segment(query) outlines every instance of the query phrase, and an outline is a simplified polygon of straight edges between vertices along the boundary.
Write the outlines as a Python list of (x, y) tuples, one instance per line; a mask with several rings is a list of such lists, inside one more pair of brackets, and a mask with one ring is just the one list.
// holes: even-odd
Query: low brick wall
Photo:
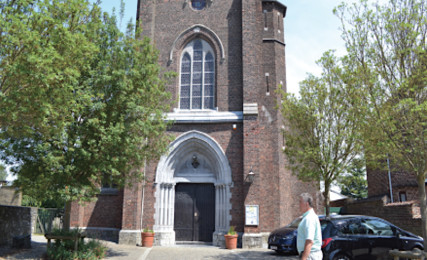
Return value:
[(344, 211), (345, 214), (366, 215), (378, 217), (386, 220), (403, 229), (418, 235), (422, 236), (422, 225), (419, 205), (417, 201), (410, 201), (394, 203), (388, 203), (388, 196), (382, 196), (363, 200), (351, 201), (347, 201)]
[(33, 229), (34, 221), (33, 223), (34, 217), (32, 216), (37, 216), (37, 208), (13, 206), (0, 205), (0, 245), (12, 245), (12, 241), (14, 236), (27, 235), (31, 235)]
[(22, 198), (22, 194), (21, 192), (17, 192), (16, 188), (7, 186), (0, 186), (0, 205), (6, 205), (17, 206), (21, 206)]

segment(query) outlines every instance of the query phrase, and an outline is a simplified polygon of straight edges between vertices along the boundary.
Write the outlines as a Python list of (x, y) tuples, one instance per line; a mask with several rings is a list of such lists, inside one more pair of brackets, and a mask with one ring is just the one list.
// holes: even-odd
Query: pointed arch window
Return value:
[(206, 41), (199, 39), (195, 39), (184, 48), (181, 60), (180, 83), (180, 109), (187, 110), (193, 110), (214, 109), (215, 91), (215, 60), (211, 46)]
[(196, 10), (201, 10), (205, 8), (206, 4), (206, 0), (192, 0), (191, 3), (192, 8)]

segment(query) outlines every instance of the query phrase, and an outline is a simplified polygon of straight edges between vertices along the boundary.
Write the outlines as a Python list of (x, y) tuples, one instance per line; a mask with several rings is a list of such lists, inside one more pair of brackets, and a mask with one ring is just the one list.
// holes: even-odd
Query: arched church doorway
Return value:
[(173, 245), (177, 241), (198, 241), (211, 242), (215, 245), (220, 245), (224, 234), (228, 229), (231, 218), (230, 213), (231, 206), (230, 202), (231, 194), (230, 189), (232, 185), (231, 178), (231, 171), (228, 160), (219, 144), (212, 138), (204, 133), (196, 131), (190, 131), (178, 137), (169, 147), (169, 153), (161, 158), (156, 172), (155, 213), (155, 223), (154, 230), (158, 237), (160, 245)]

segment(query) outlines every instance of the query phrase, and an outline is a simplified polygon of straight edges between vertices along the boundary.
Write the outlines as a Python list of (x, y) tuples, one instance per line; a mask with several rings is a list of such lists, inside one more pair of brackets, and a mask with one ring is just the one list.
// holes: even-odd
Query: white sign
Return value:
[(255, 225), (255, 226), (259, 225), (259, 206), (257, 205), (246, 205), (245, 208), (245, 225)]

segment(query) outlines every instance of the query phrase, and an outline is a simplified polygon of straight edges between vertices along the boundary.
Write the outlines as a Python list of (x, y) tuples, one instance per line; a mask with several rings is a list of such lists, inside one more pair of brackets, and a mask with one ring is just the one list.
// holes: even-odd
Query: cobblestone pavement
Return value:
[[(291, 259), (295, 260), (300, 258), (296, 256), (279, 255), (271, 250), (263, 249), (254, 249), (250, 250), (242, 249), (229, 250), (211, 246), (190, 246), (182, 245), (171, 247), (159, 247), (147, 248), (135, 246), (124, 245), (120, 245), (110, 242), (102, 242), (108, 248), (105, 260), (163, 260), (211, 260), (215, 259), (222, 260), (237, 260), (246, 259), (250, 260), (261, 259), (277, 259)], [(19, 260), (23, 259), (32, 260), (43, 260), (46, 252), (46, 239), (42, 236), (32, 235), (32, 249), (14, 250), (4, 248), (0, 248), (0, 260)]]

